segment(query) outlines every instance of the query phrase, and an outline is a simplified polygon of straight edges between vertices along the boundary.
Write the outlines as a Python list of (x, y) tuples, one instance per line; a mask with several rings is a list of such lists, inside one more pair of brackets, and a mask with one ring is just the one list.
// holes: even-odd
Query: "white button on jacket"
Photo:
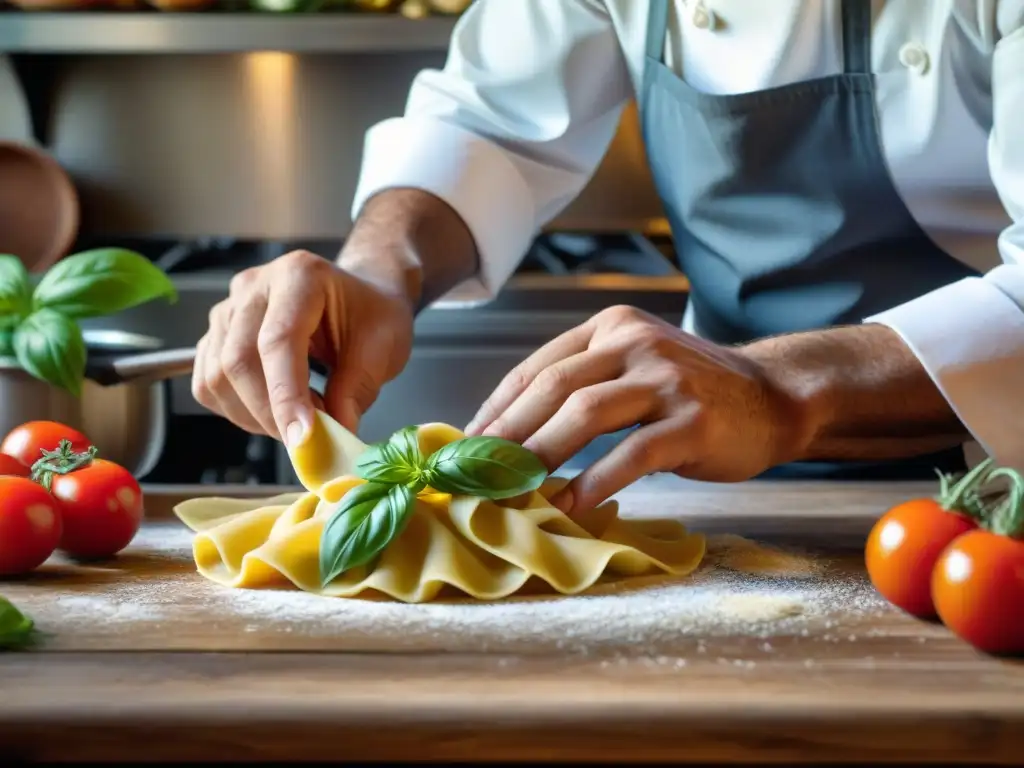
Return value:
[(691, 19), (694, 26), (699, 29), (707, 30), (715, 28), (715, 18), (713, 12), (706, 7), (702, 1), (694, 4), (691, 14)]
[(923, 47), (916, 43), (908, 43), (900, 48), (899, 55), (899, 60), (904, 66), (921, 74), (925, 74), (928, 68), (929, 60), (927, 52)]
[[(977, 441), (998, 461), (1024, 470), (1024, 0), (891, 0), (876, 4), (871, 49), (883, 148), (897, 190), (921, 228), (948, 253), (985, 273), (946, 286), (868, 320), (889, 324), (907, 341)], [(383, 121), (367, 132), (363, 169), (352, 210), (355, 216), (368, 197), (388, 187), (420, 187), (447, 201), (465, 220), (481, 250), (481, 272), (449, 298), (481, 299), (493, 294), (511, 275), (535, 234), (578, 194), (598, 166), (614, 134), (624, 103), (633, 96), (643, 72), (647, 3), (642, 0), (477, 0), (457, 23), (445, 69), (421, 72), (414, 81), (404, 116)], [(841, 72), (840, 0), (673, 0), (664, 62), (694, 88), (715, 94), (742, 93)], [(693, 13), (701, 5), (706, 11), (707, 27)]]

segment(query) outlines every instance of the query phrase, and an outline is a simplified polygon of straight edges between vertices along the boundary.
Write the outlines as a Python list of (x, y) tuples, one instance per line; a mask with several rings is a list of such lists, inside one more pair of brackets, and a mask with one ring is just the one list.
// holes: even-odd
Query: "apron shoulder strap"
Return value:
[(647, 28), (645, 54), (647, 58), (660, 62), (662, 60), (667, 29), (669, 0), (650, 0), (649, 5), (649, 11)]
[(842, 0), (842, 42), (844, 74), (871, 74), (871, 0)]

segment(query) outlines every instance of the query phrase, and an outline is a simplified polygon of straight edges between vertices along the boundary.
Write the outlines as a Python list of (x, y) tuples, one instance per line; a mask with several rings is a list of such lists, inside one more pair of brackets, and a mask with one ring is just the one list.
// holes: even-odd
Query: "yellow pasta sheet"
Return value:
[[(429, 488), (420, 494), (407, 525), (372, 564), (349, 570), (322, 587), (319, 572), (319, 544), (322, 528), (344, 493), (364, 481), (354, 476), (355, 461), (365, 446), (326, 414), (318, 413), (309, 439), (290, 454), (292, 463), (307, 492), (258, 500), (199, 498), (179, 504), (174, 512), (195, 533), (193, 552), (199, 573), (212, 581), (234, 588), (249, 588), (293, 586), (312, 593), (344, 598), (385, 596), (409, 603), (425, 602), (452, 593), (484, 600), (503, 599), (523, 590), (578, 594), (600, 580), (659, 573), (683, 576), (698, 568), (706, 550), (703, 536), (688, 533), (678, 520), (620, 520), (617, 503), (612, 501), (572, 520), (548, 503), (547, 498), (567, 481), (550, 477), (538, 491), (500, 502), (438, 493)], [(459, 430), (444, 424), (426, 424), (418, 430), (420, 446), (425, 456), (463, 435)]]

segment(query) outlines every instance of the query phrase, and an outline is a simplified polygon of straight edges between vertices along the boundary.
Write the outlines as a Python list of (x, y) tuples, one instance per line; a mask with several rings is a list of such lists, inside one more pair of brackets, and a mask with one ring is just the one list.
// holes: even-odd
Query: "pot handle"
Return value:
[(118, 357), (87, 366), (87, 377), (104, 386), (132, 381), (147, 380), (155, 382), (190, 374), (193, 370), (196, 353), (195, 347), (164, 350)]
[[(87, 363), (86, 377), (104, 386), (132, 382), (156, 382), (191, 374), (194, 367), (196, 352), (195, 347), (186, 347), (122, 356), (111, 359)], [(310, 368), (310, 388), (322, 397), (330, 369), (312, 357), (307, 358)]]

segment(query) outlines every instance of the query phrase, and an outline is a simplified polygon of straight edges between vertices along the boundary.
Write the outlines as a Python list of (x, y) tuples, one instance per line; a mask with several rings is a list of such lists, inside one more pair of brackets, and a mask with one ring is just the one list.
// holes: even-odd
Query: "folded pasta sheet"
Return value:
[[(570, 519), (546, 500), (567, 481), (549, 477), (538, 490), (502, 502), (440, 493), (428, 488), (420, 493), (405, 528), (374, 561), (345, 572), (324, 586), (320, 583), (319, 550), (322, 528), (346, 492), (364, 481), (353, 475), (357, 454), (365, 446), (328, 416), (319, 412), (310, 439), (290, 456), (306, 492), (260, 500), (201, 498), (181, 503), (174, 512), (195, 534), (193, 551), (198, 571), (208, 579), (229, 587), (246, 588), (293, 586), (309, 592), (334, 597), (384, 596), (410, 603), (430, 602), (447, 586), (478, 600), (496, 600), (513, 595), (531, 583), (564, 595), (578, 594), (600, 580), (661, 572), (679, 576), (695, 571), (705, 554), (704, 537), (690, 533), (676, 520), (620, 520), (616, 502), (609, 502), (582, 516)], [(417, 436), (424, 456), (464, 435), (457, 429), (440, 423), (420, 426)]]

